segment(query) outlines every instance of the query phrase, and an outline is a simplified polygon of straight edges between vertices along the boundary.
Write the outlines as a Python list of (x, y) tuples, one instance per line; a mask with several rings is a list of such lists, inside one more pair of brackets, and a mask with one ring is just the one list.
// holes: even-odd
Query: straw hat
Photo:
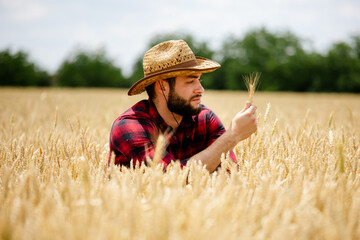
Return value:
[(196, 57), (185, 41), (181, 40), (171, 40), (158, 44), (146, 52), (143, 59), (143, 65), (144, 77), (135, 83), (128, 91), (128, 95), (134, 95), (142, 93), (146, 87), (158, 80), (182, 75), (186, 74), (211, 72), (220, 67), (220, 64), (214, 61), (201, 57)]

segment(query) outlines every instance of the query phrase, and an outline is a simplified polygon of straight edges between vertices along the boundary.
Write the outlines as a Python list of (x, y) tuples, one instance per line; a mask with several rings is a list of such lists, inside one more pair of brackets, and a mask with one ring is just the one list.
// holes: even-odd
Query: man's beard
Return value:
[(199, 94), (194, 96), (187, 100), (178, 95), (172, 88), (169, 93), (169, 97), (168, 100), (167, 105), (170, 111), (182, 116), (191, 116), (199, 114), (201, 112), (202, 108), (203, 107), (199, 106), (195, 108), (191, 106), (191, 100), (193, 99), (202, 96)]

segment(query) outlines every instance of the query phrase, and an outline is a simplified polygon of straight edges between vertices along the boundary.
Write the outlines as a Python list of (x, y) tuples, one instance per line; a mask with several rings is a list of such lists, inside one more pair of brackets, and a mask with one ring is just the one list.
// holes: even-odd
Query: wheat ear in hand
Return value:
[(248, 89), (249, 97), (248, 101), (252, 104), (253, 103), (253, 99), (255, 91), (259, 83), (259, 78), (260, 80), (261, 73), (251, 73), (251, 74), (244, 76), (244, 80), (247, 88)]
[[(244, 76), (244, 78), (245, 84), (248, 90), (249, 97), (248, 100), (251, 103), (249, 104), (253, 104), (253, 99), (255, 91), (259, 83), (259, 79), (261, 74), (259, 73), (251, 73), (251, 74)], [(249, 136), (248, 141), (249, 148), (251, 151), (251, 136)]]

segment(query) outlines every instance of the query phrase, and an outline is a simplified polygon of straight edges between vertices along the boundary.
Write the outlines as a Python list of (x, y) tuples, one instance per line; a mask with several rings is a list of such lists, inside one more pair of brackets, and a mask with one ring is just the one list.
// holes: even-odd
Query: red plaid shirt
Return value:
[[(110, 135), (110, 153), (109, 162), (113, 151), (115, 154), (115, 164), (119, 164), (129, 166), (132, 159), (134, 164), (138, 161), (143, 162), (146, 158), (146, 153), (152, 159), (154, 155), (155, 145), (157, 138), (160, 133), (170, 132), (171, 133), (167, 148), (161, 162), (166, 167), (172, 160), (180, 160), (182, 165), (186, 164), (189, 158), (208, 147), (221, 135), (225, 132), (225, 128), (219, 118), (209, 109), (202, 105), (202, 111), (197, 115), (184, 117), (176, 131), (172, 133), (172, 128), (162, 119), (151, 99), (140, 101), (117, 118), (112, 127)], [(235, 155), (231, 152), (231, 157), (235, 160)]]

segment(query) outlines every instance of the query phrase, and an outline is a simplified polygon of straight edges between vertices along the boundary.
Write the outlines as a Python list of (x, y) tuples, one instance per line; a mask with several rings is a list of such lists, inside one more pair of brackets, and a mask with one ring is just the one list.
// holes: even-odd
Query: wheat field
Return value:
[[(117, 116), (146, 95), (127, 97), (126, 91), (117, 89), (52, 89), (0, 88), (0, 239), (360, 239), (360, 95), (329, 94), (255, 93), (254, 102), (258, 107), (258, 132), (249, 139), (239, 143), (234, 149), (240, 165), (236, 167), (224, 154), (222, 158), (222, 168), (211, 175), (196, 161), (181, 169), (178, 163), (171, 164), (165, 173), (159, 165), (130, 169), (107, 165), (109, 150), (108, 142), (111, 125)], [(227, 128), (234, 114), (243, 107), (247, 97), (247, 92), (230, 92), (206, 91), (202, 103), (214, 110)]]

